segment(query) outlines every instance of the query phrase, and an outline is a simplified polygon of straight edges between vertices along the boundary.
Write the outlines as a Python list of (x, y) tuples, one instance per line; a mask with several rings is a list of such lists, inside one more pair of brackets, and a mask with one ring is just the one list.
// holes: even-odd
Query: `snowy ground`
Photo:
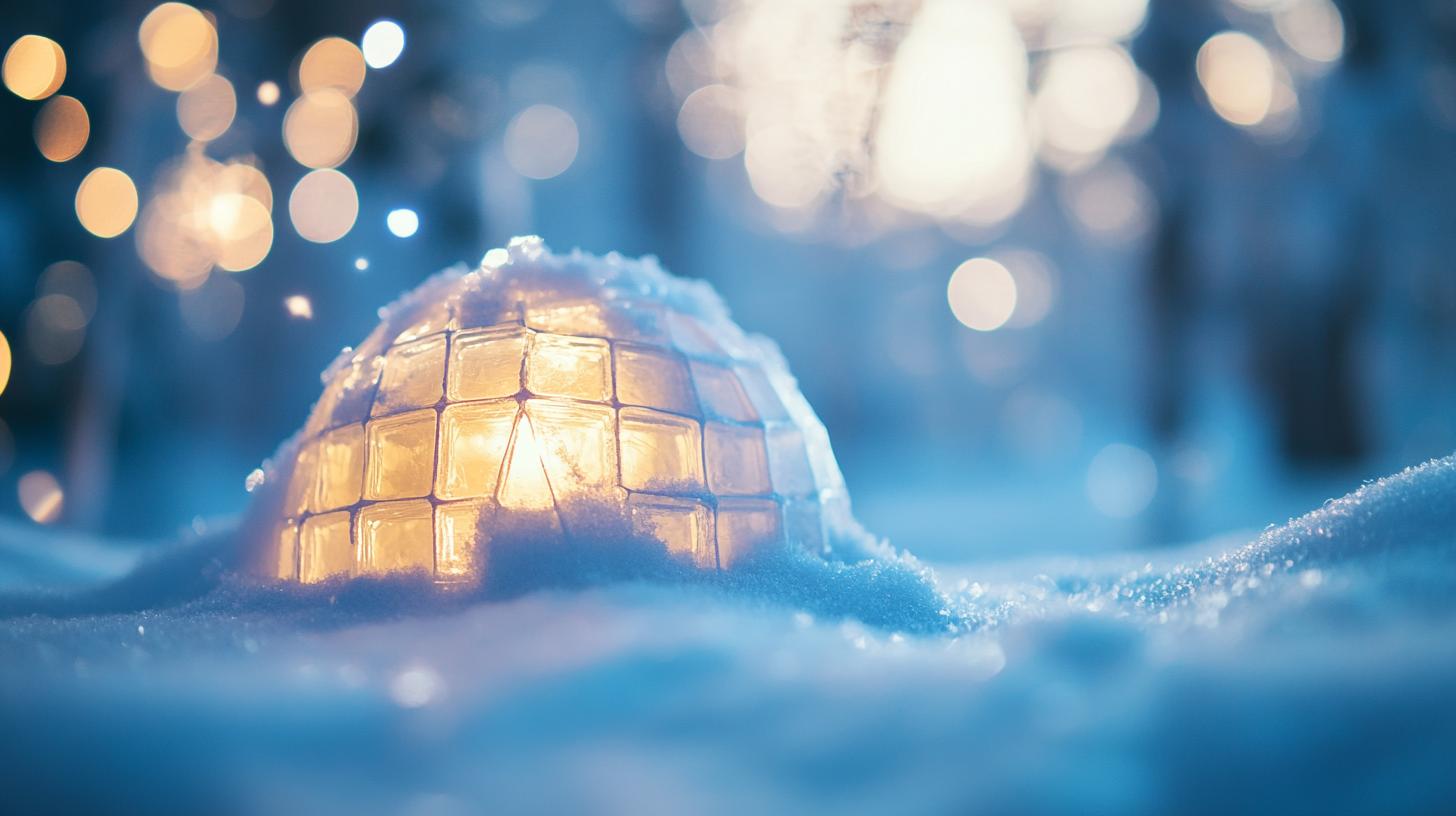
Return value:
[(803, 813), (1451, 811), (1456, 801), (1456, 460), (1446, 459), (1369, 486), (1253, 541), (1212, 541), (1145, 559), (1126, 555), (969, 565), (927, 576), (910, 563), (833, 567), (794, 561), (739, 580), (680, 583), (639, 580), (531, 592), (515, 587), (486, 602), (418, 597), (413, 587), (387, 583), (304, 595), (248, 590), (214, 578), (226, 551), (216, 534), (121, 586), (95, 593), (0, 598), (0, 788), (6, 812), (103, 811), (243, 813)]

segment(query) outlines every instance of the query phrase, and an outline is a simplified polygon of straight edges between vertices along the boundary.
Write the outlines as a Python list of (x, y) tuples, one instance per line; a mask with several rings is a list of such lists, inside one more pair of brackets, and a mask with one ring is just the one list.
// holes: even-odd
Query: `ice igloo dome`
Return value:
[(827, 554), (826, 525), (849, 517), (847, 494), (824, 427), (807, 403), (773, 342), (743, 333), (709, 285), (668, 275), (651, 259), (552, 254), (537, 237), (526, 237), (489, 253), (477, 270), (453, 269), (436, 275), (381, 312), (382, 322), (356, 350), (346, 349), (323, 375), (325, 389), (301, 431), (262, 472), (275, 494), (249, 554), (252, 571), (271, 579), (316, 583), (330, 578), (424, 570), (440, 583), (480, 579), (487, 571), (492, 533), (525, 522), (569, 541), (575, 532), (599, 529), (604, 516), (626, 520), (633, 534), (658, 540), (670, 554), (703, 569), (730, 569), (768, 548), (795, 546)]

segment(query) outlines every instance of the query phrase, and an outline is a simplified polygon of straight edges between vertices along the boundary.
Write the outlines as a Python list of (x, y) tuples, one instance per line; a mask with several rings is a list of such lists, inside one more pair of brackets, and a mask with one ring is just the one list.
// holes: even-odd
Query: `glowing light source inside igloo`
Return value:
[(268, 534), (255, 547), (255, 571), (275, 579), (313, 583), (338, 577), (422, 570), (442, 582), (478, 579), (487, 571), (491, 538), (500, 530), (527, 525), (568, 541), (614, 518), (625, 520), (634, 534), (657, 540), (674, 556), (703, 569), (729, 569), (768, 549), (791, 546), (827, 553), (826, 525), (848, 516), (848, 498), (826, 434), (771, 341), (742, 333), (708, 285), (671, 277), (650, 260), (551, 254), (537, 238), (519, 238), (506, 250), (491, 250), (478, 270), (442, 272), (381, 312), (382, 324), (355, 350), (346, 350), (324, 374), (325, 389), (298, 438), (287, 444), (265, 478), (282, 488)]

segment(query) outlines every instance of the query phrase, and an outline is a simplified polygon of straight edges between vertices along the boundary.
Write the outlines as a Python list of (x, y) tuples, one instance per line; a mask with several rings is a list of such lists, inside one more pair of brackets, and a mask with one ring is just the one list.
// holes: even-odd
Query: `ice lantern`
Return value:
[(423, 570), (440, 582), (468, 581), (487, 575), (492, 533), (526, 523), (566, 541), (602, 527), (603, 516), (628, 523), (633, 534), (657, 539), (674, 556), (703, 569), (731, 569), (766, 548), (793, 547), (828, 553), (826, 526), (848, 516), (848, 498), (824, 427), (806, 402), (772, 341), (743, 333), (708, 284), (674, 278), (652, 260), (553, 254), (531, 236), (487, 254), (479, 269), (441, 272), (381, 312), (382, 324), (355, 350), (346, 350), (324, 374), (325, 389), (301, 432), (264, 474), (276, 491), (252, 558), (254, 571), (275, 579), (313, 583), (336, 577)]

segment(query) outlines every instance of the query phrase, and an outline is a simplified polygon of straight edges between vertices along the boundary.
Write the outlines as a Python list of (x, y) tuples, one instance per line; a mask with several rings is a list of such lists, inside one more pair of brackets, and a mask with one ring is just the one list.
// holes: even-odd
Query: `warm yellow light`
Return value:
[(307, 93), (292, 103), (285, 114), (284, 127), (284, 142), (290, 153), (300, 164), (313, 168), (327, 168), (336, 167), (347, 159), (354, 149), (358, 126), (357, 114), (352, 103), (344, 94), (332, 89), (322, 89)]
[(54, 40), (38, 35), (24, 35), (17, 39), (6, 52), (3, 63), (3, 80), (9, 90), (24, 99), (35, 100), (43, 99), (55, 93), (62, 85), (66, 76), (66, 62), (64, 51)]
[(223, 193), (214, 197), (210, 212), (211, 228), (217, 237), (216, 266), (227, 271), (242, 271), (258, 265), (267, 255), (272, 245), (274, 231), (270, 213), (263, 203), (253, 197), (238, 193)]
[[(823, 430), (787, 376), (739, 345), (742, 332), (719, 318), (680, 311), (664, 302), (626, 306), (606, 290), (610, 267), (603, 263), (598, 277), (565, 275), (532, 244), (517, 243), (511, 253), (474, 273), (436, 278), (390, 309), (383, 326), (335, 365), (277, 486), (283, 509), (257, 547), (257, 569), (272, 578), (313, 583), (336, 577), (419, 570), (442, 582), (479, 579), (489, 569), (487, 544), (502, 530), (529, 531), (528, 540), (547, 546), (562, 536), (629, 529), (699, 569), (731, 568), (788, 541), (822, 553), (826, 510), (844, 490)], [(659, 289), (632, 277), (634, 300)]]
[(53, 162), (65, 162), (77, 156), (84, 148), (89, 138), (90, 126), (89, 117), (83, 104), (71, 96), (59, 95), (51, 98), (42, 108), (36, 119), (34, 133), (37, 146), (44, 157)]
[(1227, 31), (1213, 36), (1200, 47), (1196, 60), (1196, 73), (1210, 103), (1219, 116), (1236, 125), (1253, 126), (1262, 122), (1269, 113), (1275, 97), (1276, 75), (1274, 61), (1266, 48), (1254, 38), (1240, 32)]
[(291, 317), (302, 319), (312, 319), (313, 314), (311, 301), (306, 297), (302, 295), (293, 295), (285, 298), (284, 305), (285, 309)]
[(364, 56), (358, 47), (346, 40), (338, 37), (329, 37), (317, 41), (307, 50), (299, 64), (299, 87), (304, 94), (324, 90), (333, 90), (351, 98), (359, 91), (365, 78), (366, 68)]
[(266, 107), (270, 107), (278, 102), (281, 96), (281, 91), (277, 83), (270, 81), (265, 81), (259, 84), (256, 94), (259, 103)]
[(339, 239), (349, 232), (356, 220), (359, 206), (357, 193), (353, 182), (341, 172), (326, 169), (309, 172), (295, 186), (289, 198), (289, 215), (295, 229), (302, 238), (317, 243), (328, 243)]
[[(271, 215), (273, 195), (265, 175), (246, 158), (223, 164), (209, 159), (195, 148), (162, 172), (157, 191), (143, 211), (138, 232), (138, 248), (144, 262), (164, 279), (183, 289), (195, 289), (207, 280), (214, 266), (227, 271), (238, 271), (259, 265), (271, 249), (274, 231)], [(206, 302), (231, 303), (229, 289), (214, 289), (209, 296), (195, 299), (200, 315)], [(207, 325), (220, 325), (216, 320)]]
[(213, 74), (181, 93), (177, 102), (177, 114), (180, 126), (187, 135), (198, 141), (211, 141), (225, 133), (232, 123), (236, 113), (237, 101), (233, 85), (224, 77)]
[(13, 364), (12, 352), (8, 340), (2, 332), (0, 332), (0, 394), (3, 394), (9, 380)]
[(1014, 313), (1017, 301), (1016, 282), (1010, 272), (999, 262), (986, 258), (975, 258), (962, 263), (953, 273), (948, 284), (947, 295), (950, 307), (957, 320), (969, 328), (979, 331), (992, 331), (1004, 325)]
[(139, 30), (138, 39), (150, 76), (156, 84), (168, 90), (181, 91), (199, 83), (213, 72), (217, 64), (218, 42), (215, 26), (209, 18), (192, 6), (169, 1), (154, 8), (144, 19)]
[(540, 180), (552, 178), (566, 171), (572, 164), (577, 154), (579, 143), (577, 124), (568, 112), (556, 107), (542, 104), (531, 106), (515, 116), (507, 127), (504, 147), (507, 160), (513, 169), (525, 177)]
[(25, 473), (18, 482), (18, 497), (23, 510), (34, 521), (41, 524), (49, 524), (59, 519), (63, 505), (64, 493), (53, 475), (42, 470)]
[(121, 234), (129, 228), (137, 215), (138, 197), (135, 185), (127, 174), (115, 168), (101, 167), (91, 171), (83, 180), (75, 197), (75, 209), (82, 226), (93, 234), (103, 238), (111, 238)]

